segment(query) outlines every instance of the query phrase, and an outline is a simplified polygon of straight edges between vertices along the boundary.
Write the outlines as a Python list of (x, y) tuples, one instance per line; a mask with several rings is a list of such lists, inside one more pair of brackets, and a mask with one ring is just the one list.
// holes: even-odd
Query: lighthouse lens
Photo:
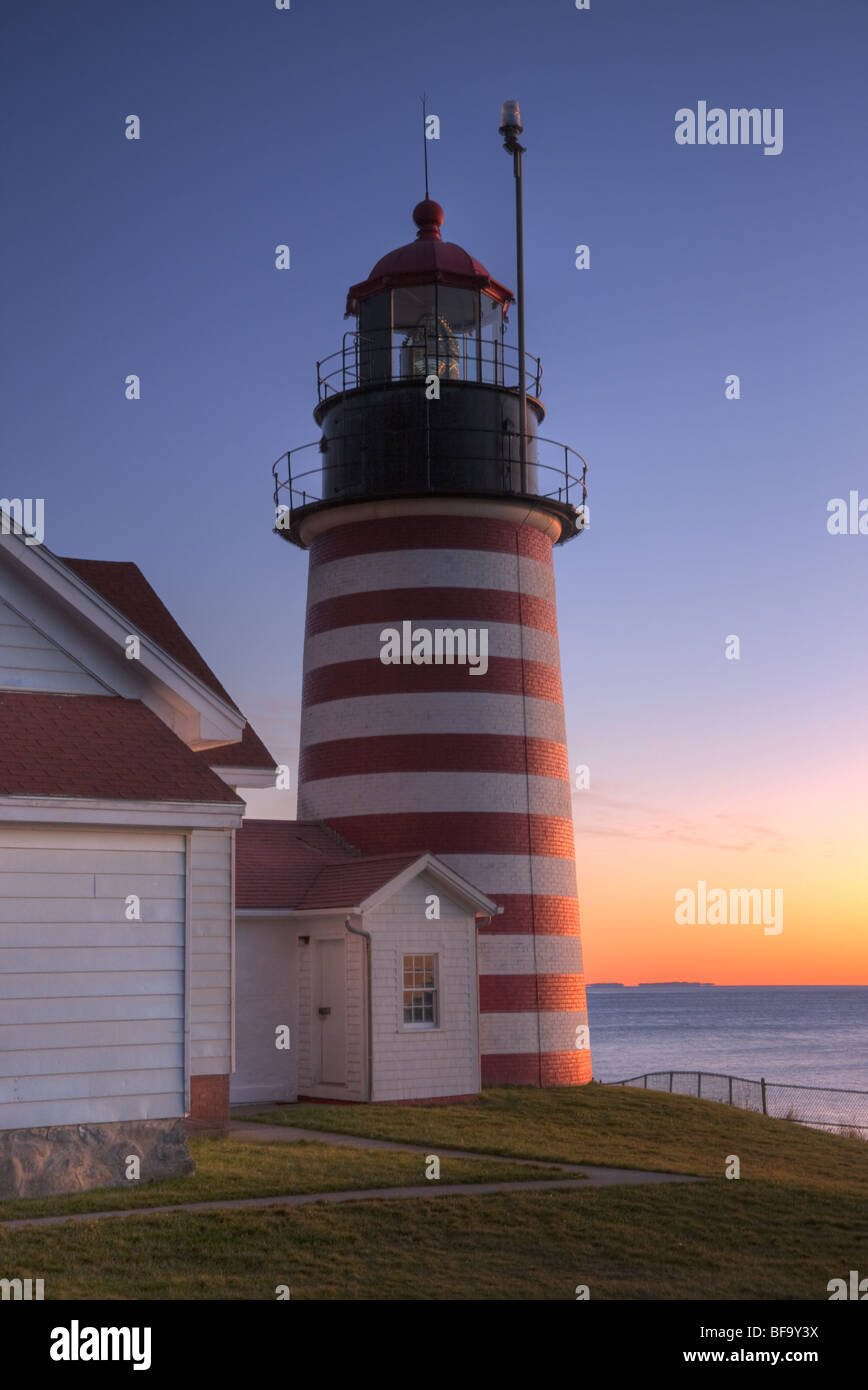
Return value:
[(428, 314), (423, 316), (404, 341), (403, 345), (408, 357), (407, 368), (403, 375), (427, 377), (433, 374), (439, 377), (457, 379), (460, 374), (460, 350), (457, 338), (444, 317)]
[(394, 377), (404, 379), (424, 378), (433, 375), (446, 379), (479, 379), (479, 294), (473, 290), (443, 285), (401, 287), (393, 292), (393, 343), (396, 354)]

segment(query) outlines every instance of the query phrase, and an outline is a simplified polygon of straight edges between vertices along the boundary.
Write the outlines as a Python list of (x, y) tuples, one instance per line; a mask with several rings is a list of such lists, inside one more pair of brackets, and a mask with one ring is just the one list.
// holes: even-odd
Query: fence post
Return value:
[(729, 1085), (729, 1103), (732, 1104), (732, 1081), (733, 1079), (731, 1075), (728, 1079)]
[(648, 1080), (648, 1074), (646, 1073), (643, 1078), (644, 1082), (644, 1088), (646, 1088), (647, 1090)]
[(669, 1090), (671, 1094), (673, 1087), (673, 1073), (674, 1072), (670, 1071), (669, 1076)]
[(767, 1114), (766, 1087), (765, 1078), (761, 1078), (762, 1110), (763, 1114)]
[(698, 1087), (697, 1094), (698, 1098), (701, 1098), (701, 1078), (702, 1074), (701, 1071), (697, 1073), (698, 1079)]

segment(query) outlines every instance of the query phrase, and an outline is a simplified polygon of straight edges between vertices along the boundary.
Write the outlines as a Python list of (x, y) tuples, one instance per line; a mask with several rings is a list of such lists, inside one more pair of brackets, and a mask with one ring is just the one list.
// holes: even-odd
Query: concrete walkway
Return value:
[(232, 1122), (229, 1134), (242, 1142), (293, 1142), (310, 1141), (354, 1148), (387, 1150), (474, 1160), (497, 1161), (525, 1166), (544, 1166), (576, 1176), (519, 1181), (449, 1184), (432, 1181), (421, 1185), (196, 1202), (0, 1221), (0, 1230), (53, 1226), (187, 1212), (192, 1214), (304, 1206), (315, 1203), (334, 1203), (487, 1195), (511, 1192), (580, 1191), (590, 1188), (655, 1183), (705, 1182), (704, 1178), (678, 1174), (518, 1158), (366, 1138), (287, 1126)]
[(332, 1146), (414, 1153), (425, 1156), (432, 1153), (440, 1157), (466, 1158), (533, 1166), (545, 1166), (569, 1172), (583, 1172), (584, 1168), (574, 1164), (557, 1161), (515, 1158), (507, 1156), (396, 1141), (384, 1140), (327, 1131), (314, 1130), (281, 1124), (247, 1123), (231, 1122), (229, 1130), (230, 1137), (246, 1142), (278, 1142), (291, 1143), (303, 1141), (324, 1143)]
[[(355, 1148), (387, 1150), (462, 1159), (491, 1161), (525, 1166), (544, 1167), (584, 1176), (584, 1186), (634, 1185), (638, 1183), (681, 1182), (699, 1182), (707, 1179), (692, 1176), (644, 1170), (570, 1163), (556, 1160), (523, 1158), (442, 1147), (435, 1144), (423, 1145), (377, 1139), (283, 1125), (253, 1124), (236, 1121), (230, 1124), (230, 1136), (243, 1142), (288, 1142), (310, 1141)], [(518, 1182), (516, 1188), (531, 1187), (531, 1183)], [(473, 1184), (474, 1190), (482, 1190), (486, 1184)]]
[(581, 1191), (591, 1187), (619, 1185), (636, 1185), (651, 1182), (691, 1182), (704, 1180), (679, 1175), (612, 1169), (588, 1169), (588, 1179), (574, 1178), (455, 1184), (428, 1183), (424, 1185), (275, 1196), (168, 1205), (45, 1217), (22, 1218), (0, 1222), (0, 1230), (13, 1230), (28, 1227), (45, 1227), (96, 1221), (136, 1218), (182, 1212), (196, 1214), (221, 1211), (303, 1206), (316, 1203), (336, 1203), (386, 1200), (488, 1195), (501, 1193), (563, 1190)]

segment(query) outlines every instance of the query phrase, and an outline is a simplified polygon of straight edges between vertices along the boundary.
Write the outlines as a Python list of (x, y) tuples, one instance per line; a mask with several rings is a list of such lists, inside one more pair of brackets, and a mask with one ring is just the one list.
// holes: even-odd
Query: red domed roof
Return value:
[(514, 298), (512, 292), (491, 277), (485, 267), (457, 244), (442, 241), (440, 231), (445, 215), (441, 206), (433, 200), (425, 199), (413, 209), (413, 219), (419, 229), (415, 240), (392, 251), (378, 261), (364, 282), (351, 286), (347, 298), (346, 316), (358, 313), (360, 302), (386, 289), (408, 285), (436, 283), (484, 291), (492, 298), (507, 306)]

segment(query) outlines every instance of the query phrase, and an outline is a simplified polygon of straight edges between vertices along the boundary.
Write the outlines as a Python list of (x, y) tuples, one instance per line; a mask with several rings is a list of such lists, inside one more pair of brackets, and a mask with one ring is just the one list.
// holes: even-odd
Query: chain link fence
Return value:
[(841, 1134), (856, 1134), (868, 1140), (868, 1092), (756, 1080), (721, 1074), (672, 1070), (653, 1072), (606, 1084), (639, 1087), (712, 1100)]

